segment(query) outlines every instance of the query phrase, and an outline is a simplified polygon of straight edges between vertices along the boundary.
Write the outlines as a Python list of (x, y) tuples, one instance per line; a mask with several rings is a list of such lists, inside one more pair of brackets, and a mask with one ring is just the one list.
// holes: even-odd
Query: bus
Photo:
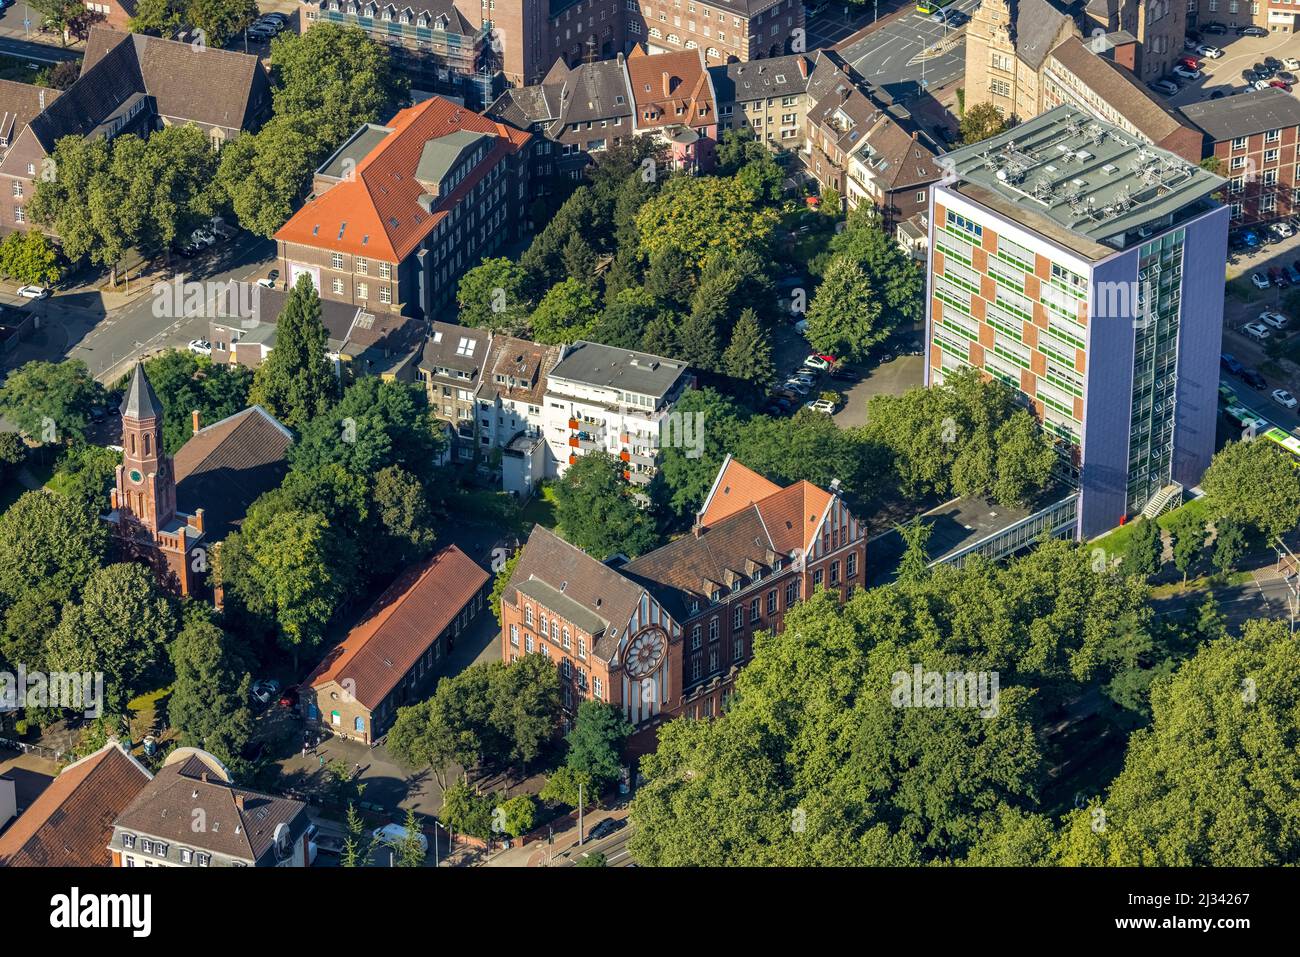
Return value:
[(918, 0), (916, 7), (917, 12), (927, 16), (951, 5), (955, 0)]
[(1229, 405), (1225, 410), (1225, 415), (1243, 429), (1253, 426), (1257, 432), (1268, 426), (1268, 422), (1243, 406), (1237, 405)]
[(1300, 467), (1300, 438), (1286, 432), (1276, 427), (1271, 427), (1262, 433), (1262, 437), (1288, 453), (1294, 466)]

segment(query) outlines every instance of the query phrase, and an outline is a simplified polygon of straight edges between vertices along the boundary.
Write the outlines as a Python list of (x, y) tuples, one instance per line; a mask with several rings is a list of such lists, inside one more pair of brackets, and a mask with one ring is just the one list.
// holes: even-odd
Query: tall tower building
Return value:
[(121, 409), (123, 461), (116, 469), (116, 484), (111, 494), (111, 511), (106, 517), (124, 557), (151, 565), (163, 585), (186, 596), (193, 591), (197, 570), (190, 556), (203, 534), (202, 509), (193, 517), (178, 514), (175, 470), (171, 457), (165, 454), (163, 443), (163, 408), (149, 382), (142, 364), (136, 363)]
[(952, 176), (931, 191), (927, 305), (927, 384), (940, 383), (948, 370), (972, 366), (1014, 388), (1059, 443), (1063, 468), (1079, 486), (1079, 535), (1089, 539), (1142, 512), (1153, 514), (1199, 480), (1213, 453), (1229, 210), (1211, 198), (1224, 180), (1066, 104), (975, 145), (951, 152)]

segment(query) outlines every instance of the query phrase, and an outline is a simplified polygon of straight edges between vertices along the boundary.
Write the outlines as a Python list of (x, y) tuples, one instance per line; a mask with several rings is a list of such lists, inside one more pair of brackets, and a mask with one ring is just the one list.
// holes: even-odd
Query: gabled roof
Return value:
[(477, 382), (490, 359), (490, 346), (491, 334), (485, 329), (461, 326), (435, 320), (428, 327), (428, 336), (425, 341), (419, 367), (432, 375), (436, 375), (435, 370), (440, 368), (471, 373), (471, 379), (460, 381)]
[[(711, 77), (701, 48), (649, 55), (638, 46), (625, 60), (628, 86), (635, 105), (634, 123), (638, 129), (678, 125), (696, 126), (711, 125), (717, 123), (717, 113)], [(647, 118), (647, 110), (653, 114)]]
[[(287, 825), (290, 845), (302, 836), (310, 822), (303, 802), (233, 786), (212, 756), (191, 747), (174, 750), (161, 770), (142, 789), (115, 821), (116, 827), (131, 833), (160, 838), (172, 845), (168, 857), (180, 846), (207, 851), (255, 863), (272, 850), (279, 824)], [(195, 831), (193, 821), (201, 814), (205, 827)]]
[(0, 136), (12, 146), (24, 128), (60, 95), (61, 91), (11, 80), (0, 80)]
[(1063, 27), (1072, 24), (1069, 14), (1061, 10), (1050, 0), (1009, 0), (1012, 10), (1012, 35), (1016, 56), (1036, 71), (1042, 65)]
[[(532, 135), (482, 116), (438, 96), (398, 112), (388, 125), (389, 133), (356, 165), (355, 174), (306, 203), (274, 236), (279, 241), (395, 262), (402, 262), (499, 161), (523, 147)], [(426, 189), (415, 177), (427, 143), (464, 130), (492, 135), (494, 146), (472, 172), (427, 210), (419, 202)]]
[(773, 58), (735, 62), (707, 67), (719, 103), (742, 102), (770, 97), (794, 95), (806, 91), (810, 73), (809, 61), (803, 53)]
[(698, 524), (709, 526), (780, 490), (779, 486), (744, 465), (728, 453), (698, 514)]
[[(497, 335), (492, 338), (490, 358), (480, 380), (478, 398), (492, 400), (499, 397), (540, 405), (546, 390), (549, 375), (559, 360), (562, 345), (544, 345), (511, 336)], [(507, 378), (505, 382), (496, 382), (498, 374)], [(511, 385), (510, 379), (515, 380), (516, 385)]]
[(353, 629), (340, 645), (330, 651), (305, 682), (315, 688), (330, 682), (351, 681), (350, 691), (362, 705), (373, 711), (482, 588), (489, 582), (491, 576), (454, 545), (445, 547), (429, 559), (407, 570), (377, 599), (364, 620)]
[(66, 867), (111, 866), (112, 861), (108, 846), (112, 836), (114, 820), (151, 779), (150, 773), (114, 740), (99, 750), (66, 767), (0, 838), (0, 867)]
[(632, 116), (633, 104), (621, 58), (584, 63), (569, 69), (560, 59), (555, 63), (541, 84), (548, 92), (548, 102), (554, 103), (554, 120), (548, 128), (548, 135), (558, 139), (567, 125)]
[(199, 430), (179, 449), (174, 457), (178, 509), (189, 514), (203, 507), (205, 535), (211, 541), (221, 541), (242, 522), (248, 508), (258, 496), (278, 486), (287, 470), (286, 456), (293, 439), (291, 432), (259, 405), (254, 405), (234, 415)]
[(641, 600), (643, 589), (618, 572), (565, 541), (539, 524), (534, 526), (509, 583), (504, 591), (503, 599), (517, 605), (520, 584), (536, 579), (595, 614), (602, 624), (601, 632), (593, 634), (594, 654), (607, 662), (616, 654), (620, 637)]
[(485, 112), (488, 117), (502, 121), (522, 130), (528, 130), (533, 124), (547, 123), (557, 118), (559, 95), (562, 85), (537, 84), (531, 86), (506, 88)]
[(162, 407), (149, 381), (141, 362), (136, 362), (132, 372), (132, 376), (119, 411), (123, 417), (139, 420), (157, 419), (162, 417)]
[(200, 49), (181, 42), (94, 26), (88, 38), (80, 78), (30, 124), (45, 151), (51, 153), (57, 140), (67, 135), (89, 135), (122, 111), (129, 101), (149, 96), (159, 116), (232, 129), (242, 128), (270, 92), (266, 74), (257, 56), (206, 47)]

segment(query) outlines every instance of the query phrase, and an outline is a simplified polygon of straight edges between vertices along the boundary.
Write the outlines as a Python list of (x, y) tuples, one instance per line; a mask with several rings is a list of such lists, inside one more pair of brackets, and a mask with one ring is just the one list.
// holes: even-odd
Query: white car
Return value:
[(829, 400), (824, 399), (820, 399), (815, 401), (811, 401), (805, 404), (805, 407), (817, 412), (828, 414), (833, 414), (835, 410), (835, 404)]
[(213, 245), (216, 241), (216, 237), (214, 233), (207, 229), (201, 227), (194, 230), (191, 235), (191, 241), (201, 246), (206, 247)]
[(1249, 85), (1249, 89), (1257, 91), (1265, 90), (1271, 88), (1271, 82), (1267, 80), (1258, 80)]
[(1267, 327), (1258, 323), (1250, 323), (1243, 326), (1243, 333), (1256, 340), (1262, 342), (1270, 337), (1270, 333)]
[(1282, 62), (1285, 69), (1291, 71), (1300, 70), (1300, 59), (1294, 58), (1284, 58)]
[[(372, 836), (376, 842), (395, 847), (407, 838), (407, 830), (401, 825), (394, 823), (390, 823), (374, 830)], [(428, 838), (422, 833), (417, 835), (422, 851), (427, 854), (428, 850)]]
[(830, 366), (830, 362), (818, 355), (810, 355), (804, 361), (804, 367), (818, 371), (826, 371)]
[(1171, 71), (1174, 75), (1183, 79), (1194, 81), (1199, 80), (1202, 76), (1201, 71), (1189, 68), (1182, 64), (1176, 64)]
[(25, 285), (17, 290), (17, 295), (24, 298), (36, 300), (41, 300), (50, 296), (50, 290), (44, 287), (35, 285)]
[(1200, 56), (1212, 59), (1216, 59), (1223, 56), (1223, 51), (1220, 49), (1211, 45), (1204, 44), (1196, 47), (1195, 52)]
[(1270, 279), (1265, 273), (1257, 271), (1251, 275), (1251, 281), (1257, 289), (1266, 289), (1270, 287), (1271, 283)]
[(1270, 225), (1270, 230), (1276, 235), (1281, 238), (1287, 238), (1294, 235), (1294, 229), (1287, 221), (1280, 221)]
[(274, 679), (265, 679), (254, 684), (251, 689), (251, 695), (258, 702), (262, 704), (267, 704), (280, 693), (280, 684)]
[(1287, 317), (1279, 313), (1272, 311), (1266, 311), (1259, 314), (1258, 321), (1274, 329), (1281, 329), (1285, 328), (1289, 321)]
[(212, 351), (211, 343), (206, 340), (198, 339), (189, 341), (188, 350), (192, 353), (199, 355), (210, 356)]
[(795, 379), (789, 379), (784, 383), (783, 388), (791, 391), (801, 396), (807, 396), (811, 391), (810, 386), (802, 381)]
[(1179, 88), (1177, 84), (1167, 79), (1158, 79), (1149, 84), (1150, 88), (1159, 93), (1170, 96), (1177, 94), (1179, 92)]
[(1300, 404), (1294, 395), (1287, 391), (1282, 389), (1275, 389), (1271, 394), (1272, 399), (1280, 405), (1289, 409), (1295, 409)]

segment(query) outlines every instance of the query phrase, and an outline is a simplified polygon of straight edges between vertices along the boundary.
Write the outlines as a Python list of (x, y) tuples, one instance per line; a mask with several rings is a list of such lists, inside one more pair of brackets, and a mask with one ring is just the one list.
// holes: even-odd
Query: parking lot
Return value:
[(1289, 58), (1300, 58), (1300, 34), (1278, 33), (1263, 37), (1239, 37), (1230, 32), (1224, 35), (1203, 35), (1202, 42), (1221, 50), (1224, 55), (1216, 59), (1200, 57), (1202, 77), (1197, 80), (1175, 79), (1181, 88), (1178, 93), (1165, 99), (1170, 107), (1181, 106), (1207, 99), (1217, 94), (1228, 95), (1244, 92), (1248, 87), (1241, 73), (1270, 56), (1282, 60)]

